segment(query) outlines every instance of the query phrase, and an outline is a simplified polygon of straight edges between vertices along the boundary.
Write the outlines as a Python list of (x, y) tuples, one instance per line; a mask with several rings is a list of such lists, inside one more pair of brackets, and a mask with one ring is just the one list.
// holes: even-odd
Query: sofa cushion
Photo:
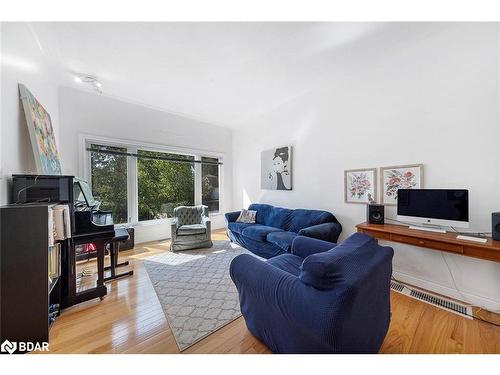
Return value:
[(276, 207), (266, 204), (251, 204), (248, 209), (257, 211), (256, 218), (256, 223), (268, 226), (279, 228), (288, 231), (297, 232), (304, 228), (319, 224), (330, 222), (337, 222), (333, 214), (329, 212), (320, 210), (296, 209), (292, 209)]
[(300, 278), (302, 282), (318, 289), (332, 289), (337, 283), (342, 281), (351, 276), (354, 271), (350, 268), (357, 263), (351, 259), (358, 257), (370, 258), (373, 252), (372, 246), (378, 246), (375, 240), (371, 237), (367, 235), (359, 233), (355, 233), (331, 250), (325, 252), (313, 254), (305, 258), (301, 266)]
[(267, 241), (273, 243), (283, 249), (287, 251), (289, 251), (294, 238), (298, 236), (298, 234), (293, 232), (281, 231), (283, 232), (272, 232), (267, 235)]
[(282, 230), (281, 229), (263, 225), (257, 224), (250, 224), (249, 226), (243, 229), (241, 233), (242, 235), (258, 241), (262, 242), (266, 240), (268, 234), (272, 232), (281, 232)]
[(285, 208), (277, 207), (273, 207), (270, 211), (269, 216), (265, 219), (266, 225), (279, 228), (285, 230), (286, 230), (286, 226), (290, 216), (292, 214), (293, 210)]
[(330, 222), (336, 222), (335, 217), (330, 212), (317, 210), (296, 209), (291, 212), (283, 229), (294, 232), (299, 232), (301, 229), (320, 224)]
[(177, 230), (177, 234), (180, 235), (185, 235), (202, 234), (206, 233), (206, 226), (203, 224), (194, 224), (190, 225), (181, 225)]
[(228, 224), (228, 228), (229, 230), (238, 234), (242, 234), (242, 231), (246, 228), (252, 225), (256, 225), (254, 224), (245, 223), (237, 222), (231, 222), (229, 223)]
[(273, 206), (265, 204), (250, 204), (248, 208), (249, 210), (253, 210), (257, 212), (256, 215), (256, 223), (259, 224), (265, 225), (269, 225), (267, 219), (269, 216), (273, 207)]
[(295, 276), (299, 276), (300, 272), (300, 267), (303, 261), (303, 259), (295, 255), (291, 254), (283, 254), (278, 256), (277, 256), (267, 260), (267, 264), (268, 263), (274, 266)]

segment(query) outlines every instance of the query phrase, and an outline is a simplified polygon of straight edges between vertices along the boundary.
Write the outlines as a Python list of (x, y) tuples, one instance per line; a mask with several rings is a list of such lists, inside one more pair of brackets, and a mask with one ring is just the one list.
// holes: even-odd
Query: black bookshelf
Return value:
[[(1, 343), (5, 340), (20, 342), (30, 342), (39, 343), (48, 342), (50, 325), (49, 312), (49, 306), (56, 307), (61, 304), (61, 277), (54, 277), (49, 284), (49, 211), (51, 204), (14, 204), (0, 207), (0, 337)], [(67, 250), (68, 241), (59, 241), (60, 250), (59, 257)], [(56, 315), (60, 312), (56, 309)]]

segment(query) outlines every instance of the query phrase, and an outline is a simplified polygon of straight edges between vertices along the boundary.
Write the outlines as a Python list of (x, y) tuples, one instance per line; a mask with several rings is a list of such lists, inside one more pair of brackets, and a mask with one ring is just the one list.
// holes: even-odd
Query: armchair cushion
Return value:
[(203, 217), (208, 217), (208, 208), (205, 206), (179, 206), (174, 209), (174, 216), (177, 220), (177, 222), (179, 227), (183, 225), (201, 224), (203, 221)]
[(300, 267), (303, 261), (303, 259), (298, 256), (290, 254), (284, 254), (277, 256), (267, 260), (267, 263), (275, 267), (294, 275), (294, 276), (298, 277), (300, 273)]
[(284, 231), (280, 231), (282, 232), (272, 232), (267, 235), (267, 241), (273, 243), (288, 252), (291, 246), (294, 239), (298, 236), (297, 233)]
[(249, 224), (249, 226), (242, 230), (241, 234), (254, 240), (263, 241), (265, 241), (268, 234), (272, 232), (282, 232), (283, 230), (276, 228), (268, 226), (257, 224)]
[(193, 224), (189, 225), (181, 225), (177, 230), (177, 234), (180, 235), (185, 235), (202, 234), (206, 233), (206, 226), (203, 224)]

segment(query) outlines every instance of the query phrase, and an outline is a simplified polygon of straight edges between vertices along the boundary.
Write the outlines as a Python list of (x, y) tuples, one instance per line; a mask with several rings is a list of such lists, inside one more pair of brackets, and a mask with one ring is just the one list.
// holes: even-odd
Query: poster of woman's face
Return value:
[(291, 165), (292, 150), (292, 146), (286, 146), (264, 151), (261, 154), (261, 188), (269, 190), (292, 190), (292, 163)]

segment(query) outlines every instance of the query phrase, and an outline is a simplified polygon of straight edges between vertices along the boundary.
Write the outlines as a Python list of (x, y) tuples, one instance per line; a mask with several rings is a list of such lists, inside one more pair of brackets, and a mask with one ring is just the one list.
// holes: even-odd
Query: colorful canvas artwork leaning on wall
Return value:
[(397, 203), (397, 193), (398, 189), (418, 189), (423, 188), (423, 164), (415, 164), (411, 165), (407, 165), (387, 167), (381, 167), (381, 192), (382, 190), (381, 204), (394, 205)]
[(52, 126), (50, 115), (27, 88), (23, 84), (19, 84), (20, 97), (22, 102), (34, 155), (37, 171), (40, 174), (61, 174), (61, 167), (59, 155), (55, 139), (55, 135)]
[(377, 182), (377, 168), (372, 168), (370, 169), (362, 169), (348, 170), (344, 171), (344, 198), (345, 203), (358, 203), (367, 204), (376, 200), (377, 188), (376, 184)]

